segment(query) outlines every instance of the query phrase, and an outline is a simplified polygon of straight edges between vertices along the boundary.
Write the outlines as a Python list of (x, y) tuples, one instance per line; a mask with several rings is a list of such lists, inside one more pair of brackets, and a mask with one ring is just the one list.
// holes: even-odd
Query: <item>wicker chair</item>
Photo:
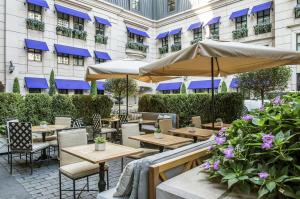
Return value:
[[(97, 190), (89, 190), (89, 176), (99, 174), (99, 165), (88, 162), (76, 157), (61, 151), (61, 148), (76, 146), (81, 145), (87, 145), (87, 135), (85, 129), (77, 129), (75, 130), (71, 129), (67, 130), (58, 132), (58, 139), (60, 148), (59, 151), (60, 157), (59, 180), (59, 189), (60, 199), (62, 198), (62, 191), (73, 191), (73, 198), (76, 199), (76, 191), (99, 191)], [(73, 190), (62, 190), (61, 183), (61, 174), (67, 177), (73, 181)], [(87, 182), (87, 190), (76, 190), (76, 180), (86, 178)], [(109, 189), (108, 167), (107, 164), (105, 168), (107, 179), (107, 189)]]
[[(93, 138), (97, 137), (96, 136), (96, 135), (101, 136), (105, 135), (106, 137), (107, 140), (108, 138), (108, 134), (112, 135), (114, 133), (117, 133), (117, 129), (107, 127), (103, 127), (102, 125), (101, 116), (100, 114), (94, 114), (93, 117)], [(114, 136), (110, 136), (112, 137)]]
[(9, 149), (10, 159), (10, 172), (12, 175), (12, 155), (16, 153), (23, 154), (25, 154), (27, 159), (27, 154), (29, 154), (30, 159), (30, 163), (31, 173), (32, 175), (33, 167), (32, 162), (33, 154), (42, 150), (45, 149), (49, 148), (49, 144), (47, 143), (32, 143), (32, 136), (31, 123), (13, 122), (9, 122), (8, 124), (9, 132), (8, 130), (9, 143), (10, 151)]
[(193, 116), (191, 120), (193, 125), (197, 128), (201, 128), (202, 127), (201, 116), (195, 116), (194, 118)]

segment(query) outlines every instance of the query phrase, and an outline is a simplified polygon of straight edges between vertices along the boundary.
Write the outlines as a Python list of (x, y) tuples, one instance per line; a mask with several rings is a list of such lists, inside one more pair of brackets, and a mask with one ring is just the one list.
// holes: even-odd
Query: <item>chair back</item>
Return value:
[(15, 152), (28, 152), (32, 151), (32, 128), (31, 123), (21, 122), (9, 122), (8, 125), (9, 141), (10, 147), (10, 151)]
[(196, 117), (192, 117), (192, 124), (197, 128), (201, 128), (202, 126), (201, 117), (199, 116), (194, 116)]
[(168, 131), (172, 129), (173, 128), (172, 124), (172, 120), (170, 119), (160, 119), (159, 122), (159, 127), (161, 131), (161, 133), (168, 134), (170, 133)]
[(65, 130), (58, 132), (59, 153), (60, 161), (60, 166), (62, 166), (74, 163), (83, 161), (83, 160), (74, 156), (61, 151), (62, 148), (70, 147), (74, 146), (85, 145), (87, 144), (87, 136), (86, 129), (71, 129), (69, 130)]
[(79, 128), (84, 127), (84, 124), (82, 118), (77, 118), (79, 119), (74, 119), (72, 122), (72, 128)]
[(136, 148), (140, 148), (140, 142), (135, 140), (129, 139), (130, 136), (135, 136), (140, 135), (139, 126), (139, 124), (137, 123), (130, 123), (122, 125), (122, 139), (123, 143), (121, 143), (125, 146)]
[(96, 131), (101, 131), (102, 126), (101, 115), (97, 113), (92, 115), (94, 116), (92, 117), (93, 121), (93, 130)]
[(60, 125), (65, 126), (70, 128), (71, 126), (72, 119), (69, 117), (55, 117), (55, 125)]
[(19, 120), (17, 119), (8, 119), (6, 122), (6, 135), (9, 143), (9, 138), (10, 140), (9, 135), (9, 123), (14, 122), (19, 122)]

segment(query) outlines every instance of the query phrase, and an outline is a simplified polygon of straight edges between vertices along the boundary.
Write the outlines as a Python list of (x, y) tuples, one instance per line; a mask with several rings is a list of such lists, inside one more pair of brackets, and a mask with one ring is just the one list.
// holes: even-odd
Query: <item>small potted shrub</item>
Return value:
[(163, 136), (160, 129), (158, 128), (154, 133), (154, 137), (157, 139), (162, 139)]
[(47, 128), (48, 127), (48, 123), (45, 121), (41, 121), (40, 123), (40, 127), (43, 128)]
[(96, 138), (95, 138), (94, 142), (95, 140), (95, 150), (98, 151), (103, 151), (105, 150), (106, 142), (107, 142), (105, 138), (100, 136)]

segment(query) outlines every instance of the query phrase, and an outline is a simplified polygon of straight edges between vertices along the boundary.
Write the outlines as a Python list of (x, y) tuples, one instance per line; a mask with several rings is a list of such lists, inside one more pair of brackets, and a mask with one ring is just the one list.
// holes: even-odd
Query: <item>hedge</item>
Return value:
[[(145, 95), (140, 98), (139, 103), (139, 112), (153, 112), (170, 113), (174, 113), (178, 114), (179, 118), (180, 126), (188, 125), (192, 116), (200, 115), (203, 123), (210, 122), (212, 118), (211, 109), (211, 94), (193, 94), (183, 95), (179, 94), (173, 95), (165, 95), (158, 94), (154, 95)], [(241, 94), (237, 93), (222, 93), (215, 95), (215, 118), (221, 118), (225, 122), (231, 123), (234, 120), (241, 117), (244, 105), (243, 98)]]
[(90, 125), (92, 122), (92, 115), (95, 113), (100, 113), (102, 117), (107, 117), (110, 115), (113, 104), (109, 97), (105, 96), (101, 96), (75, 95), (71, 96), (65, 95), (58, 95), (50, 96), (47, 94), (29, 94), (25, 96), (21, 96), (20, 94), (6, 93), (0, 93), (0, 125), (5, 123), (6, 120), (10, 118), (17, 118), (21, 121), (31, 122), (34, 125), (38, 125), (42, 121), (46, 121), (53, 124), (55, 116), (69, 116), (73, 118), (82, 118), (86, 125)]

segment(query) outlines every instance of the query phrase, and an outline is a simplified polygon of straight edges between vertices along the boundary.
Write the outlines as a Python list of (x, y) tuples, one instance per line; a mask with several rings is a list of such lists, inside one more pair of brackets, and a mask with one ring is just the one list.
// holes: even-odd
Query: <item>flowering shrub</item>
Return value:
[(215, 145), (211, 146), (212, 157), (203, 164), (203, 168), (209, 171), (211, 179), (228, 184), (228, 189), (238, 189), (243, 191), (248, 194), (252, 192), (258, 193), (258, 198), (300, 198), (300, 101), (300, 95), (296, 95), (284, 96), (283, 99), (277, 97), (270, 103), (248, 115), (246, 115), (240, 119), (233, 122), (232, 126), (228, 129), (221, 129), (215, 138)]

